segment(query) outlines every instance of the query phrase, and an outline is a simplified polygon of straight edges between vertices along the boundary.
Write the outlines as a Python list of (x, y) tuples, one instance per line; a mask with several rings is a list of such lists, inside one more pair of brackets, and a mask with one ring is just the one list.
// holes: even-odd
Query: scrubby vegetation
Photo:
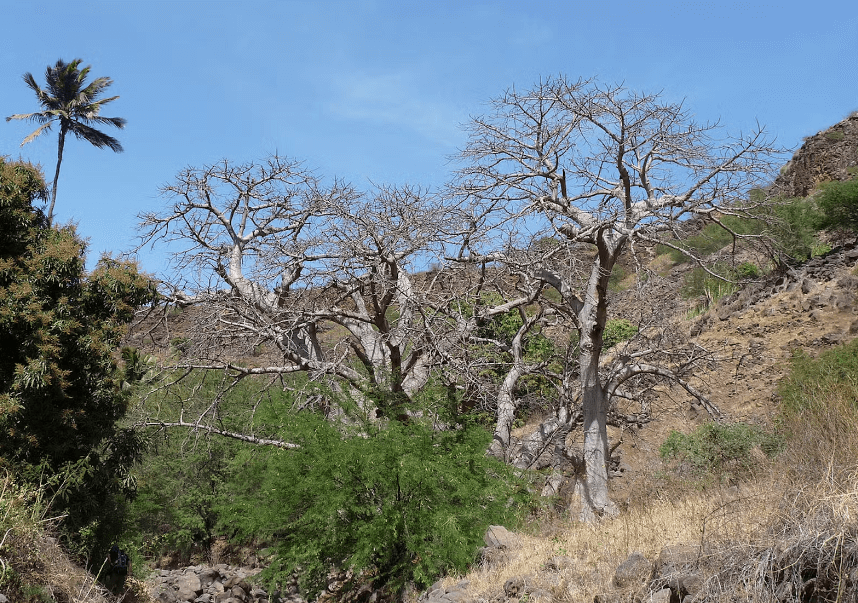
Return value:
[[(666, 436), (657, 459), (618, 505), (608, 493), (608, 471), (625, 471), (611, 454), (624, 438), (655, 419), (652, 402), (675, 382), (706, 407), (685, 376), (716, 357), (673, 331), (672, 317), (637, 316), (611, 305), (618, 296), (635, 294), (625, 254), (653, 246), (687, 274), (680, 294), (703, 301), (697, 312), (752, 281), (831, 250), (834, 234), (858, 229), (858, 180), (824, 184), (814, 198), (769, 200), (761, 190), (742, 196), (774, 153), (767, 143), (739, 140), (728, 154), (692, 122), (651, 137), (654, 157), (679, 152), (671, 170), (688, 167), (698, 185), (679, 196), (685, 181), (658, 183), (648, 194), (666, 192), (664, 202), (629, 205), (631, 192), (603, 191), (605, 211), (587, 212), (602, 175), (586, 186), (567, 181), (560, 156), (576, 145), (564, 138), (545, 142), (541, 114), (532, 136), (558, 150), (532, 192), (518, 179), (527, 141), (508, 136), (486, 144), (511, 121), (503, 112), (476, 122), (460, 192), (492, 197), (479, 220), (451, 216), (450, 208), (416, 189), (378, 187), (371, 199), (340, 181), (327, 188), (299, 163), (274, 156), (263, 165), (190, 167), (167, 189), (179, 200), (168, 213), (144, 215), (150, 241), (179, 232), (200, 246), (185, 250), (184, 265), (215, 266), (210, 280), (223, 287), (173, 295), (164, 319), (183, 319), (179, 305), (204, 307), (192, 327), (166, 333), (159, 359), (121, 344), (136, 311), (160, 301), (154, 285), (129, 262), (105, 256), (90, 274), (84, 270), (85, 246), (72, 227), (54, 227), (34, 203), (48, 199), (45, 184), (33, 166), (0, 160), (0, 555), (0, 591), (22, 601), (74, 600), (84, 590), (97, 599), (102, 591), (89, 578), (53, 591), (55, 536), (78, 561), (97, 571), (110, 542), (117, 542), (137, 560), (211, 561), (215, 542), (265, 549), (264, 581), (274, 590), (297, 578), (306, 596), (322, 593), (334, 571), (354, 591), (368, 584), (384, 598), (477, 568), (495, 588), (512, 571), (536, 575), (557, 557), (578, 556), (584, 563), (547, 587), (555, 598), (594, 597), (623, 556), (636, 549), (654, 557), (668, 539), (699, 543), (699, 565), (708, 577), (696, 600), (840, 600), (858, 578), (846, 577), (847, 565), (858, 563), (858, 442), (858, 341), (813, 357), (798, 350), (778, 391), (780, 408), (770, 425), (714, 421)], [(614, 128), (624, 137), (631, 114), (662, 128), (665, 111), (682, 124), (685, 110), (615, 88), (553, 80), (507, 107), (522, 124), (533, 118), (530, 102), (585, 90), (579, 101), (602, 99), (579, 134), (607, 153), (579, 177), (622, 163), (593, 141)], [(521, 568), (510, 555), (501, 571), (477, 553), (489, 524), (523, 527), (522, 541), (539, 541)], [(510, 215), (538, 221), (532, 206), (502, 212), (505, 232), (479, 231), (494, 220), (500, 198), (511, 204), (553, 186), (543, 238), (522, 242)], [(420, 272), (414, 266), (433, 253), (450, 260), (442, 231), (464, 233), (457, 262)], [(583, 454), (568, 454), (566, 433), (585, 422)], [(228, 212), (190, 200), (219, 189)], [(246, 203), (259, 186), (277, 203), (252, 208)], [(708, 188), (717, 205), (680, 205)], [(735, 562), (737, 549), (759, 569), (753, 576)], [(486, 256), (472, 241), (505, 240)], [(550, 483), (566, 470), (574, 495)], [(225, 214), (256, 227), (239, 236)], [(534, 503), (539, 491), (556, 493), (551, 506)], [(544, 419), (521, 438), (511, 428)], [(623, 434), (616, 445), (608, 440), (608, 421)], [(633, 178), (647, 189), (649, 162)], [(576, 497), (591, 513), (574, 512), (569, 500)], [(628, 400), (641, 412), (618, 411)], [(560, 103), (535, 103), (539, 112)]]

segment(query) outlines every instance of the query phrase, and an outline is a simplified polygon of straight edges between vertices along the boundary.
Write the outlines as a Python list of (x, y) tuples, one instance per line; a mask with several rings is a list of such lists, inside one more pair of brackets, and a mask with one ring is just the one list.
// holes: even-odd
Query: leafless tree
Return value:
[[(458, 326), (443, 309), (453, 286), (445, 274), (428, 272), (424, 268), (443, 254), (444, 234), (460, 230), (450, 225), (452, 214), (438, 197), (410, 187), (378, 187), (368, 196), (337, 180), (327, 185), (299, 163), (275, 155), (261, 162), (234, 164), (225, 160), (209, 167), (184, 169), (161, 193), (171, 201), (166, 211), (141, 215), (144, 244), (167, 241), (183, 246), (175, 255), (175, 264), (183, 275), (197, 275), (196, 280), (171, 295), (179, 302), (198, 306), (197, 320), (190, 335), (192, 343), (179, 365), (188, 370), (225, 370), (237, 380), (250, 375), (286, 376), (303, 372), (312, 381), (324, 380), (362, 402), (367, 412), (396, 418), (406, 402), (428, 382), (431, 370), (456, 343)], [(281, 360), (266, 367), (239, 362), (243, 351), (262, 345), (275, 349)], [(215, 403), (187, 424), (217, 432), (212, 422), (217, 411)]]
[(608, 493), (609, 446), (606, 429), (610, 402), (631, 380), (647, 375), (674, 378), (695, 396), (706, 399), (668, 365), (647, 363), (646, 357), (659, 350), (643, 348), (618, 355), (608, 367), (602, 364), (603, 337), (608, 315), (609, 277), (620, 256), (644, 242), (654, 243), (672, 238), (689, 218), (700, 218), (721, 224), (723, 215), (746, 215), (754, 209), (748, 201), (747, 191), (769, 179), (776, 150), (761, 126), (747, 134), (731, 137), (717, 124), (696, 122), (681, 103), (668, 102), (658, 94), (639, 94), (619, 85), (607, 85), (594, 81), (571, 81), (561, 77), (545, 80), (523, 93), (512, 89), (493, 101), (490, 113), (471, 120), (469, 141), (463, 152), (464, 165), (455, 182), (456, 190), (470, 205), (476, 218), (458, 253), (459, 261), (509, 261), (509, 247), (491, 249), (491, 237), (476, 237), (481, 228), (511, 232), (522, 229), (536, 230), (541, 222), (565, 249), (590, 249), (579, 256), (590, 264), (581, 282), (548, 261), (532, 256), (514, 264), (558, 293), (560, 310), (570, 318), (579, 335), (576, 370), (583, 414), (585, 480), (582, 491), (590, 517), (616, 512)]

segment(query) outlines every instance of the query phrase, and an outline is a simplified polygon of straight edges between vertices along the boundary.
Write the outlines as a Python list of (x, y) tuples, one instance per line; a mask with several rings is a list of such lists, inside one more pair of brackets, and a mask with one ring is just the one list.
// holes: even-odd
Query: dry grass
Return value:
[(49, 532), (57, 521), (43, 514), (47, 507), (40, 492), (19, 486), (8, 474), (0, 479), (0, 591), (11, 601), (22, 603), (49, 601), (60, 603), (107, 603), (114, 600), (95, 580), (92, 575), (70, 561), (55, 539), (49, 536)]
[[(664, 547), (682, 544), (705, 545), (703, 549), (709, 551), (735, 542), (748, 541), (764, 530), (766, 520), (771, 518), (771, 490), (761, 486), (748, 485), (739, 490), (734, 488), (654, 498), (626, 510), (616, 518), (592, 524), (556, 519), (543, 521), (539, 534), (518, 534), (517, 546), (496, 563), (485, 563), (466, 577), (470, 582), (467, 595), (476, 599), (491, 599), (503, 593), (503, 583), (512, 578), (524, 578), (528, 589), (542, 591), (541, 596), (558, 601), (592, 600), (596, 594), (614, 590), (611, 584), (616, 568), (633, 552), (639, 552), (654, 561)], [(559, 571), (551, 567), (550, 559), (565, 556), (572, 561)], [(449, 577), (449, 584), (455, 583), (461, 577)]]
[[(703, 481), (658, 477), (654, 473), (639, 482), (633, 501), (618, 517), (593, 524), (584, 524), (555, 515), (541, 518), (537, 529), (518, 535), (516, 546), (492, 557), (466, 576), (470, 600), (501, 600), (505, 582), (512, 578), (523, 579), (531, 601), (592, 601), (595, 595), (607, 593), (617, 600), (633, 600), (642, 591), (618, 589), (612, 585), (615, 569), (635, 551), (656, 562), (664, 546), (692, 544), (699, 553), (694, 565), (704, 582), (694, 601), (773, 602), (858, 601), (858, 405), (855, 397), (858, 386), (851, 377), (832, 384), (812, 373), (806, 381), (813, 390), (801, 394), (802, 407), (781, 417), (780, 428), (788, 437), (784, 450), (770, 462), (761, 454), (755, 458), (756, 471), (738, 486), (702, 488)], [(661, 588), (666, 582), (651, 581), (650, 590)], [(446, 580), (448, 586), (463, 578), (459, 575)], [(550, 560), (565, 556), (565, 564)], [(835, 369), (823, 368), (822, 375)]]

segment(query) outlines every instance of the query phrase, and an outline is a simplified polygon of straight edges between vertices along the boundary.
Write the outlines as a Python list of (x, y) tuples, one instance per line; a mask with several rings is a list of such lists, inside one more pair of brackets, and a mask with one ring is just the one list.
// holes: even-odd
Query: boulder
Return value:
[(488, 547), (504, 549), (502, 548), (512, 548), (515, 542), (514, 535), (502, 526), (494, 526), (489, 526), (489, 527), (484, 538), (484, 541)]
[(653, 566), (651, 562), (639, 552), (633, 552), (624, 562), (617, 567), (613, 580), (614, 585), (620, 588), (637, 585), (647, 581), (651, 578), (653, 571)]

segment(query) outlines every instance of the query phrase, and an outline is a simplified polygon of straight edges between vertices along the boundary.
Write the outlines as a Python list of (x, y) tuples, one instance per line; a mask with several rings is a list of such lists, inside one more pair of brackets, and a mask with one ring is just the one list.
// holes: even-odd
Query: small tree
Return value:
[(118, 140), (96, 129), (93, 125), (109, 125), (122, 129), (127, 121), (123, 118), (100, 116), (101, 107), (120, 97), (116, 96), (104, 99), (96, 98), (113, 83), (110, 77), (100, 77), (87, 84), (86, 79), (92, 66), (79, 69), (82, 59), (76, 59), (69, 63), (60, 60), (53, 66), (48, 66), (45, 73), (46, 89), (40, 87), (31, 73), (27, 72), (23, 77), (25, 83), (36, 95), (43, 111), (9, 116), (6, 120), (26, 120), (42, 124), (22, 141), (21, 147), (48, 131), (55, 122), (59, 123), (58, 144), (58, 157), (47, 217), (49, 224), (52, 220), (58, 181), (66, 136), (69, 132), (99, 148), (107, 147), (116, 152), (122, 152), (123, 148)]
[[(619, 357), (608, 372), (600, 365), (608, 316), (609, 278), (620, 256), (640, 244), (680, 237), (683, 221), (693, 217), (721, 224), (723, 215), (745, 215), (753, 209), (746, 201), (747, 191), (769, 175), (774, 149), (761, 128), (733, 139), (722, 134), (717, 125), (696, 123), (681, 104), (666, 102), (658, 94), (642, 94), (592, 81), (571, 81), (561, 78), (545, 80), (526, 92), (510, 90), (492, 102), (492, 113), (472, 119), (469, 142), (462, 154), (465, 162), (456, 183), (456, 190), (474, 206), (473, 234), (480, 229), (534, 232), (540, 219), (571, 254), (590, 259), (590, 268), (576, 284), (580, 272), (559, 270), (552, 260), (558, 253), (553, 250), (528, 255), (525, 261), (504, 249), (471, 244), (479, 238), (470, 233), (458, 257), (463, 261), (490, 260), (512, 263), (559, 293), (561, 310), (570, 317), (579, 336), (577, 367), (584, 421), (586, 479), (582, 493), (589, 511), (598, 515), (616, 510), (608, 494), (608, 463), (607, 415), (612, 399), (621, 393), (623, 384), (641, 374), (679, 378), (669, 367), (646, 363), (642, 352)], [(678, 380), (691, 394), (705, 399), (684, 380)]]
[(154, 286), (130, 264), (104, 256), (90, 275), (84, 271), (84, 244), (70, 227), (51, 229), (43, 213), (31, 206), (35, 200), (46, 197), (45, 185), (38, 171), (30, 165), (0, 160), (0, 434), (0, 466), (4, 465), (35, 481), (47, 478), (54, 494), (61, 492), (55, 499), (70, 515), (65, 525), (71, 534), (96, 517), (112, 493), (121, 490), (137, 446), (133, 435), (120, 429), (117, 422), (125, 413), (128, 400), (122, 389), (123, 374), (113, 356), (136, 308), (155, 299)]

